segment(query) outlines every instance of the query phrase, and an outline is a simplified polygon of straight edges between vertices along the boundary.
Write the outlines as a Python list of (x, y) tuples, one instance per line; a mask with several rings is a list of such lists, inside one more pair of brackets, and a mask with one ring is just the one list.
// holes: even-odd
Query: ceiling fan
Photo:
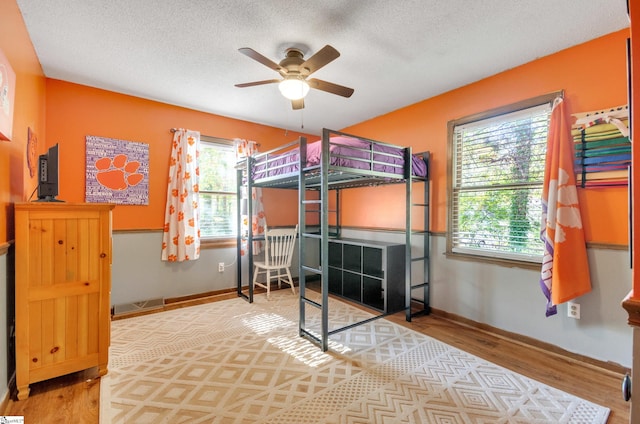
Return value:
[(326, 45), (307, 60), (304, 59), (304, 53), (299, 48), (288, 48), (285, 53), (286, 57), (278, 64), (252, 49), (247, 47), (239, 49), (239, 52), (251, 58), (276, 71), (281, 75), (282, 79), (272, 79), (239, 84), (234, 85), (241, 88), (274, 83), (279, 83), (279, 89), (284, 96), (292, 101), (293, 110), (304, 108), (304, 99), (310, 88), (316, 89), (349, 98), (355, 90), (344, 86), (314, 78), (306, 79), (312, 74), (340, 56), (339, 52), (330, 45)]

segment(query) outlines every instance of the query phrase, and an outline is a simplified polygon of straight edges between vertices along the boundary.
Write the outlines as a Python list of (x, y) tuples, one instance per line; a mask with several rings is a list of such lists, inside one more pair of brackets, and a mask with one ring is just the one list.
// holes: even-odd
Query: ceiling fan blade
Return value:
[(241, 53), (272, 69), (279, 72), (282, 69), (280, 65), (274, 62), (261, 54), (250, 48), (245, 47), (237, 50)]
[(336, 49), (329, 45), (327, 45), (317, 52), (315, 54), (300, 65), (300, 69), (305, 69), (307, 76), (318, 70), (327, 64), (339, 57), (340, 53)]
[(237, 84), (235, 84), (235, 86), (241, 88), (254, 86), (280, 82), (280, 80), (278, 79), (271, 79), (269, 80), (265, 80), (252, 82)]
[(304, 99), (300, 99), (296, 100), (292, 100), (292, 106), (293, 110), (297, 110), (305, 108), (304, 107)]
[(354, 92), (354, 89), (340, 85), (317, 79), (313, 78), (307, 80), (311, 88), (314, 88), (323, 91), (338, 95), (349, 98)]

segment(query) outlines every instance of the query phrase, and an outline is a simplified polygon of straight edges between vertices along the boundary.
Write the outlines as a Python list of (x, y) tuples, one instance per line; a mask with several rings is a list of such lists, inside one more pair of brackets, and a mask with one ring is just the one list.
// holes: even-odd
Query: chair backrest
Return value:
[(290, 267), (292, 260), (298, 228), (298, 224), (293, 228), (271, 229), (265, 228), (265, 264), (269, 266)]

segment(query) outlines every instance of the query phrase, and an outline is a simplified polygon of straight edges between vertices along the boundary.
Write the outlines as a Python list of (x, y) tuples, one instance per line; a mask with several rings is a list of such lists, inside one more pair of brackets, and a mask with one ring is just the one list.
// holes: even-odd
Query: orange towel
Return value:
[(541, 238), (545, 245), (541, 274), (540, 285), (548, 301), (546, 316), (557, 314), (556, 305), (563, 303), (589, 292), (591, 287), (585, 239), (581, 219), (573, 167), (573, 142), (569, 123), (566, 119), (563, 98), (557, 98), (554, 102), (551, 116), (547, 146), (545, 175), (542, 199), (542, 215)]

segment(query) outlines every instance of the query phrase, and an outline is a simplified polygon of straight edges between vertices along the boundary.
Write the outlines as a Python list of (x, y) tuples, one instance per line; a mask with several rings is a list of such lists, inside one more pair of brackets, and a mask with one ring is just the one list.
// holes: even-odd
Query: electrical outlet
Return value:
[(225, 265), (224, 262), (220, 262), (218, 265), (218, 272), (224, 272)]
[(580, 313), (580, 305), (579, 303), (569, 302), (568, 305), (568, 317), (576, 319), (580, 319), (581, 314)]

